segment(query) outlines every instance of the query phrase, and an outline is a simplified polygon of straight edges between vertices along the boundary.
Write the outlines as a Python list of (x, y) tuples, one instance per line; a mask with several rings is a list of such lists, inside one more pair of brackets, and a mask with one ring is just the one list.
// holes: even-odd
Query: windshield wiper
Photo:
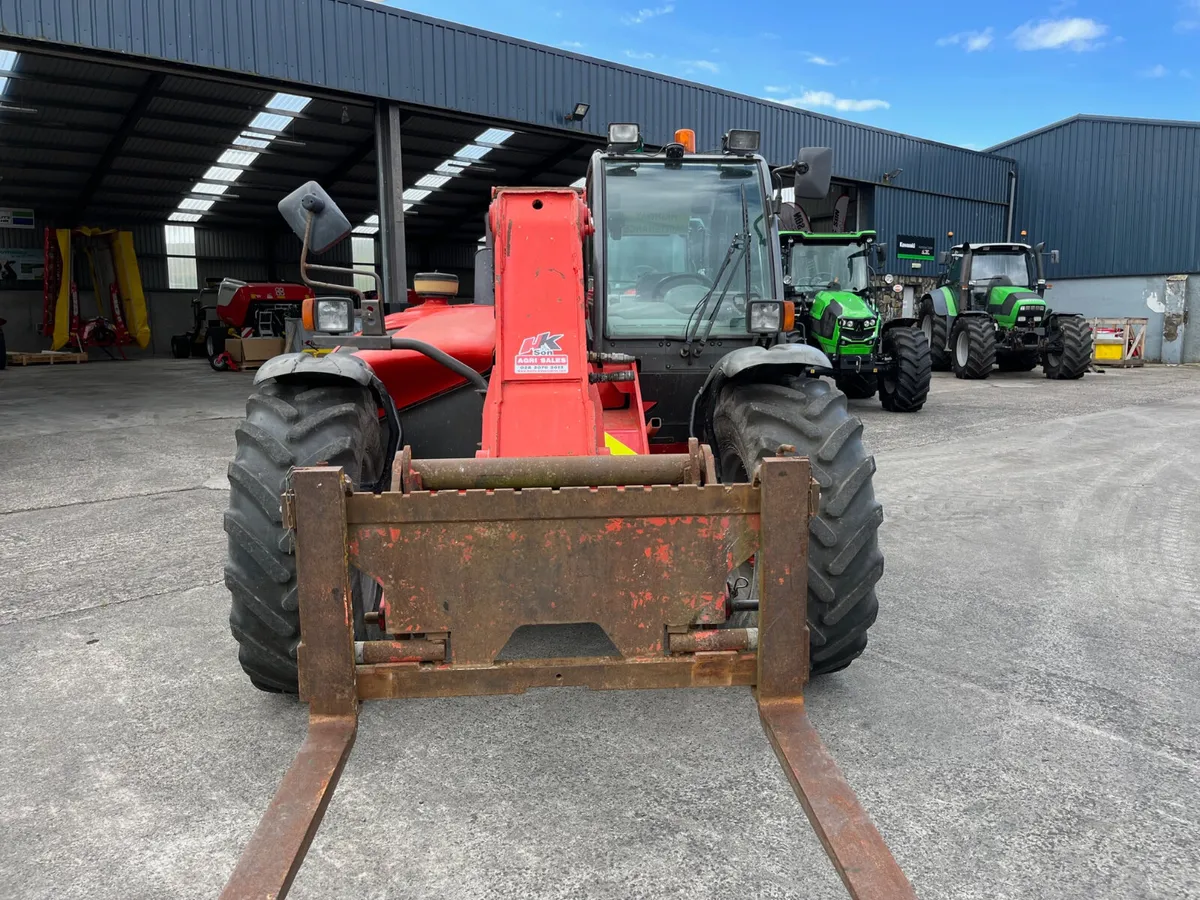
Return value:
[[(724, 258), (714, 277), (711, 287), (697, 303), (690, 314), (685, 324), (684, 334), (681, 339), (685, 341), (685, 356), (690, 356), (690, 348), (695, 336), (695, 332), (704, 322), (707, 305), (711, 299), (727, 269), (734, 260), (738, 253), (745, 250), (745, 245), (742, 234), (735, 234), (728, 247)], [(695, 319), (699, 312), (701, 318)], [(724, 298), (724, 291), (720, 296)]]
[[(740, 193), (743, 231), (741, 235), (742, 241), (741, 251), (744, 262), (745, 286), (743, 298), (748, 302), (751, 289), (751, 257), (749, 251), (751, 239), (750, 228), (745, 190), (745, 185), (742, 185)], [(702, 345), (706, 343), (716, 322), (717, 315), (732, 282), (732, 273), (730, 278), (707, 319), (707, 326), (700, 340)]]

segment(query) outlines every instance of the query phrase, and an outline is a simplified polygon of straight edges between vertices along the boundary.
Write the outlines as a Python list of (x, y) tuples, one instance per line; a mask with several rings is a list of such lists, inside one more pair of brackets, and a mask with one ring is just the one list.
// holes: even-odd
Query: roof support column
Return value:
[(377, 104), (375, 119), (380, 230), (379, 237), (385, 312), (393, 312), (402, 309), (407, 300), (406, 246), (403, 201), (403, 182), (401, 136), (402, 111), (397, 104), (381, 101)]

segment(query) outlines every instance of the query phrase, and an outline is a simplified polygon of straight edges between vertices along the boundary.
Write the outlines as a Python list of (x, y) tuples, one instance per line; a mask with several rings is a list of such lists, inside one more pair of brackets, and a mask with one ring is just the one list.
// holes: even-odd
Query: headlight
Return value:
[(353, 319), (352, 300), (339, 298), (337, 299), (317, 299), (315, 306), (315, 331), (326, 333), (344, 333), (350, 331)]
[(765, 300), (767, 301), (751, 301), (747, 306), (747, 330), (752, 333), (769, 334), (791, 331), (794, 326), (794, 304), (788, 301)]
[(733, 152), (744, 152), (753, 153), (758, 151), (760, 143), (760, 132), (752, 130), (731, 129), (724, 137), (724, 143), (726, 151)]
[(613, 145), (637, 145), (640, 141), (640, 127), (634, 123), (610, 123), (608, 129), (608, 144)]

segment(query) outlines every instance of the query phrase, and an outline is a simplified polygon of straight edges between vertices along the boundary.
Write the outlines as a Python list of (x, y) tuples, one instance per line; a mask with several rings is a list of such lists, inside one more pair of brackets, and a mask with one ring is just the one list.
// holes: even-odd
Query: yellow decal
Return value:
[(605, 445), (609, 450), (612, 455), (638, 455), (635, 451), (619, 440), (606, 432), (604, 436), (605, 438)]

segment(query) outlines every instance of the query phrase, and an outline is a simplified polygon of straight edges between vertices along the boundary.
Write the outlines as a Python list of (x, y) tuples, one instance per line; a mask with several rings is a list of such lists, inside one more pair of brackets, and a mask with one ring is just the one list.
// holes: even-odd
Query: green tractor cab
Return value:
[[(1091, 327), (1081, 314), (1052, 311), (1045, 303), (1044, 244), (989, 243), (957, 245), (938, 259), (946, 268), (936, 288), (922, 299), (919, 315), (920, 325), (931, 346), (933, 368), (940, 371), (953, 370), (960, 379), (986, 379), (997, 364), (1001, 371), (1026, 372), (1041, 364), (1047, 379), (1079, 379), (1091, 365), (1093, 337)], [(1049, 251), (1050, 262), (1058, 263), (1059, 251)]]
[(928, 337), (915, 327), (917, 320), (897, 318), (884, 322), (871, 296), (871, 260), (882, 261), (885, 246), (876, 242), (875, 231), (821, 234), (798, 231), (780, 232), (786, 297), (796, 303), (796, 323), (806, 342), (822, 351), (832, 362), (832, 376), (840, 390), (852, 399), (869, 399), (877, 393), (885, 410), (910, 413), (922, 409), (927, 397), (932, 372)]

